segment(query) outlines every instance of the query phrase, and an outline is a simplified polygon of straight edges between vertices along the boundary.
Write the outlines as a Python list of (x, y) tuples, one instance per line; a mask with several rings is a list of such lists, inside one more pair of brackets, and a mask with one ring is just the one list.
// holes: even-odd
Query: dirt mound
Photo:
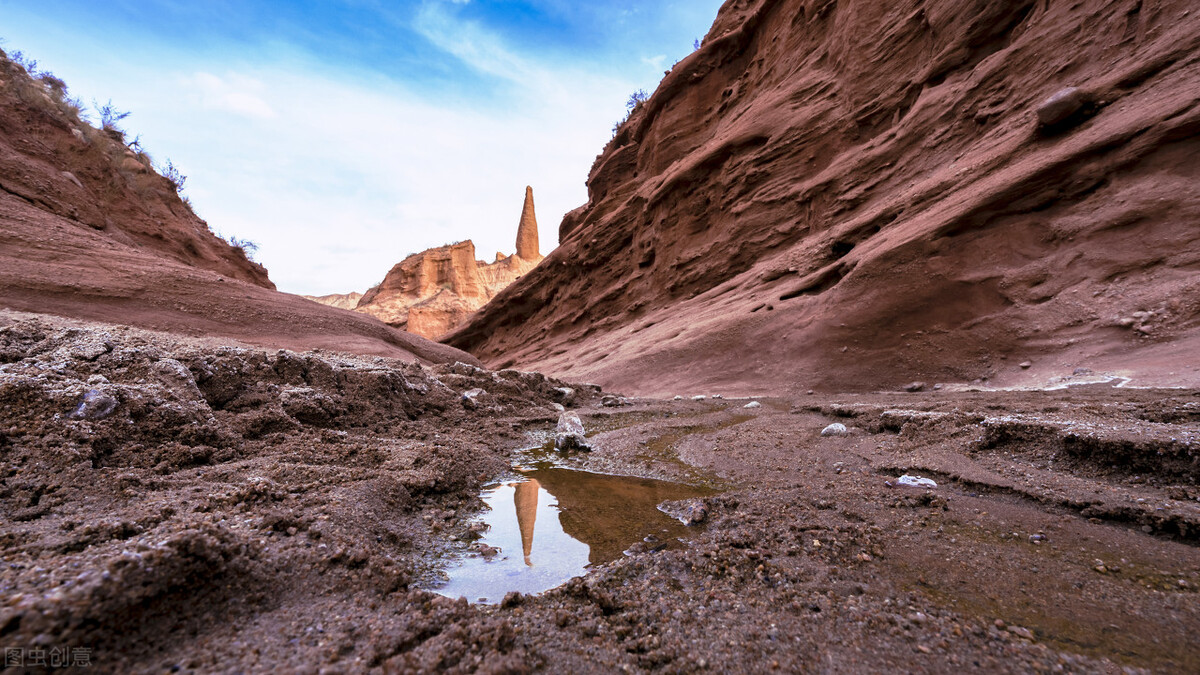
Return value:
[(261, 345), (302, 350), (320, 348), (435, 362), (478, 362), (466, 353), (393, 329), (369, 317), (317, 305), (297, 296), (276, 292), (263, 267), (246, 259), (245, 252), (215, 236), (178, 196), (174, 183), (151, 170), (148, 156), (127, 146), (120, 132), (92, 128), (82, 121), (61, 80), (45, 75), (33, 80), (19, 64), (0, 57), (0, 307), (139, 326), (189, 335), (219, 336)]
[(590, 172), (588, 204), (563, 219), (560, 246), (542, 265), (501, 294), (447, 341), (499, 367), (514, 364), (639, 392), (662, 394), (701, 387), (733, 391), (895, 387), (914, 380), (1027, 383), (1084, 365), (1161, 384), (1195, 383), (1200, 374), (1185, 356), (1200, 348), (1200, 180), (1200, 105), (1200, 14), (1185, 0), (1075, 3), (918, 1), (736, 0), (726, 3), (700, 49), (680, 62), (619, 130)]

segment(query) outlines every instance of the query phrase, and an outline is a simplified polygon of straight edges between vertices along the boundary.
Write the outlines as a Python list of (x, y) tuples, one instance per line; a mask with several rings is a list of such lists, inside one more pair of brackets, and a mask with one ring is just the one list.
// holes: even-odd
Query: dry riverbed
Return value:
[[(624, 671), (1030, 671), (1109, 672), (1127, 667), (1178, 673), (1200, 671), (1200, 582), (1199, 397), (1196, 392), (1101, 388), (1040, 392), (941, 392), (805, 396), (795, 399), (672, 401), (616, 400), (602, 406), (600, 391), (510, 371), (493, 373), (464, 366), (423, 367), (391, 360), (222, 346), (116, 327), (5, 316), (0, 325), (0, 644), (28, 660), (61, 648), (99, 672)], [(538, 596), (511, 594), (498, 604), (475, 604), (426, 590), (450, 561), (479, 555), (482, 488), (534, 478), (554, 493), (565, 533), (603, 553), (586, 574)], [(698, 524), (671, 530), (665, 541), (623, 541), (643, 532), (590, 516), (621, 483), (563, 481), (560, 468), (632, 476), (686, 486), (672, 513), (691, 507)], [(541, 451), (558, 418), (556, 403), (580, 412), (594, 451), (564, 456)], [(936, 489), (899, 486), (902, 474), (932, 479)], [(832, 422), (846, 425), (845, 434), (821, 435)]]

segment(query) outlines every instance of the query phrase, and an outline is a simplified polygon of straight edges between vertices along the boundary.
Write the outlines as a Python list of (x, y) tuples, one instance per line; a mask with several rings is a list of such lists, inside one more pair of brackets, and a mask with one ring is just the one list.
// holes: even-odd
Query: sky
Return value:
[(554, 249), (562, 215), (587, 201), (585, 179), (635, 90), (653, 91), (668, 68), (693, 50), (693, 42), (706, 34), (722, 1), (567, 0), (0, 0), (0, 48), (22, 53), (67, 82), (70, 95), (132, 113), (121, 125), (160, 165), (168, 159), (188, 177), (184, 192), (215, 233), (258, 243), (257, 256), (281, 291), (308, 294), (366, 291), (408, 254), (464, 239), (474, 240), (479, 259), (512, 253), (526, 184), (534, 187), (542, 254)]

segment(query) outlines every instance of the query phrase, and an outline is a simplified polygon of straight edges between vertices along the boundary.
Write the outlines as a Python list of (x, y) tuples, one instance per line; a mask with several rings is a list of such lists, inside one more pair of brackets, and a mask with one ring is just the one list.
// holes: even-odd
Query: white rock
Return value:
[(585, 451), (590, 451), (591, 447), (586, 438), (583, 423), (576, 412), (564, 412), (560, 416), (557, 424), (555, 438), (555, 448), (563, 451), (575, 449)]
[(838, 423), (833, 423), (825, 427), (821, 432), (821, 436), (843, 436), (848, 434), (848, 429), (844, 424)]
[(936, 482), (930, 479), (905, 474), (901, 476), (897, 481), (897, 484), (906, 486), (915, 487), (936, 488), (937, 486)]
[(693, 396), (691, 400), (696, 401), (702, 401), (706, 400), (706, 396), (704, 395), (695, 395), (697, 396)]
[(757, 401), (752, 401), (743, 406), (745, 408), (757, 408), (761, 407), (761, 403)]

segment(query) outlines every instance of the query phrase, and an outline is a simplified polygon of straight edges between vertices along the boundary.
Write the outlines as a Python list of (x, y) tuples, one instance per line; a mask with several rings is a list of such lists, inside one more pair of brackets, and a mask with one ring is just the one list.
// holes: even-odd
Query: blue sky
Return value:
[(693, 41), (708, 32), (720, 0), (678, 2), (562, 0), (103, 0), (0, 0), (0, 33), (5, 51), (19, 50), (66, 81), (72, 93), (87, 102), (112, 100), (119, 109), (133, 112), (124, 125), (157, 160), (171, 159), (189, 177), (185, 192), (215, 232), (259, 242), (259, 258), (282, 291), (317, 294), (366, 290), (407, 254), (465, 238), (475, 240), (478, 257), (490, 261), (496, 252), (512, 253), (525, 184), (534, 185), (543, 254), (554, 247), (562, 214), (586, 202), (585, 178), (634, 89), (653, 90), (668, 67), (691, 51)]

